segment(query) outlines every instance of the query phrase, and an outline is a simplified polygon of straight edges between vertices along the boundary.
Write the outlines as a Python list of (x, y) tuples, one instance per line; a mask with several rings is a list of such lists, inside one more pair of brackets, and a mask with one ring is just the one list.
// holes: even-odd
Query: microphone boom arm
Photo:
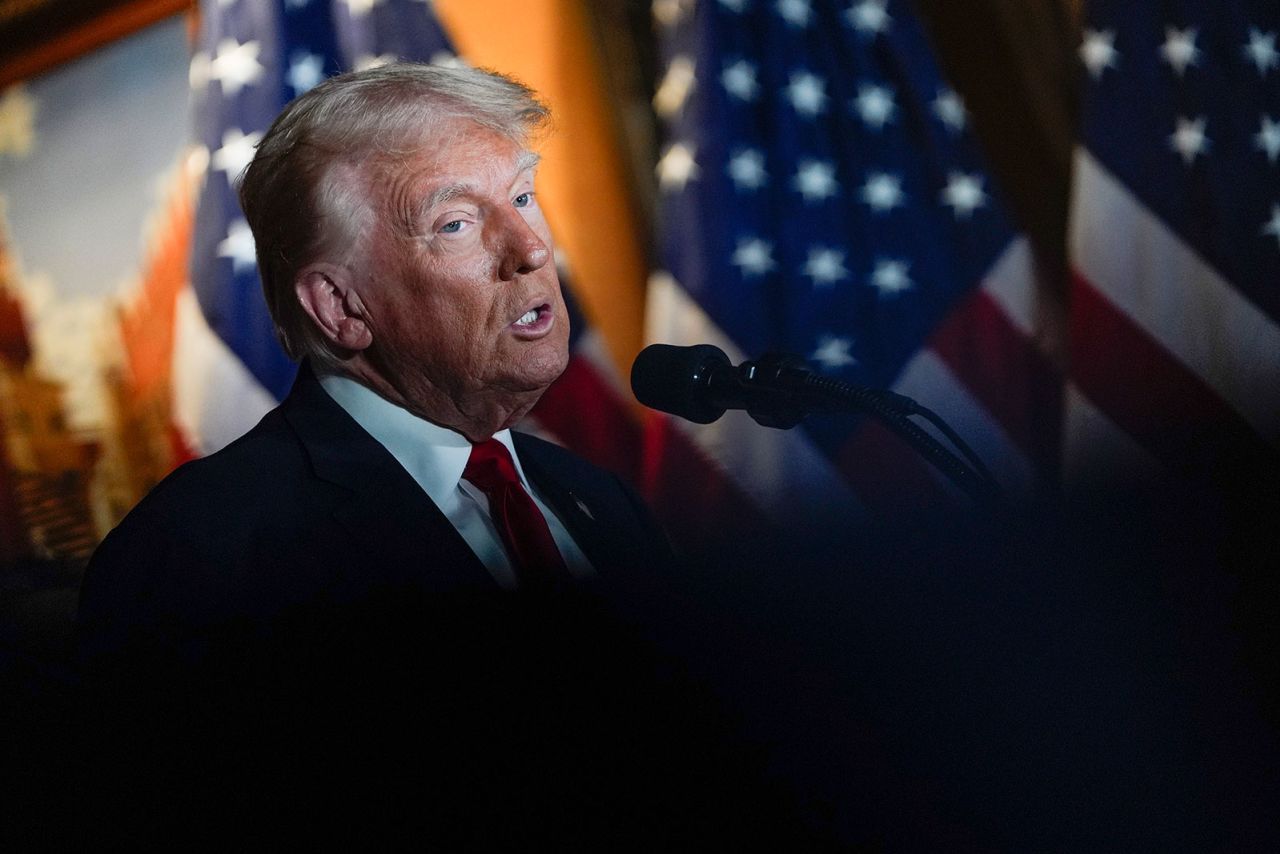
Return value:
[[(747, 408), (747, 412), (758, 424), (779, 429), (793, 428), (810, 412), (833, 413), (863, 413), (875, 417), (940, 471), (976, 502), (984, 505), (997, 502), (1001, 496), (1000, 487), (977, 456), (939, 416), (908, 397), (889, 391), (866, 388), (815, 373), (805, 368), (803, 360), (794, 355), (770, 353), (755, 361), (745, 361), (735, 369), (743, 383), (754, 383), (757, 390), (753, 396), (757, 402)], [(975, 465), (967, 464), (909, 417), (917, 414), (928, 417)], [(769, 400), (769, 393), (759, 389), (769, 389), (777, 395), (778, 400)]]

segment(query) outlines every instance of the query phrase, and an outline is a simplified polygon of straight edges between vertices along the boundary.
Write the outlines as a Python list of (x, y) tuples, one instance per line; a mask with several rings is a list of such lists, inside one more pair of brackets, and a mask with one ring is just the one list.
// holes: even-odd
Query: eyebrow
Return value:
[[(422, 210), (428, 211), (455, 198), (475, 191), (475, 185), (463, 183), (454, 183), (438, 189), (425, 200)], [(542, 159), (540, 155), (531, 151), (523, 151), (517, 160), (515, 172), (517, 176), (536, 167)]]

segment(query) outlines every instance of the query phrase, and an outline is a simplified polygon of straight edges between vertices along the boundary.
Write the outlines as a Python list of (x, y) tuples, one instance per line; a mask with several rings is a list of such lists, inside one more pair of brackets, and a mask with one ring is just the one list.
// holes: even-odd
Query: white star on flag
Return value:
[(1197, 65), (1200, 53), (1195, 43), (1198, 33), (1197, 29), (1191, 28), (1180, 30), (1169, 26), (1166, 30), (1166, 39), (1161, 48), (1161, 53), (1164, 59), (1180, 77), (1184, 76), (1187, 67)]
[(861, 198), (876, 213), (888, 212), (894, 208), (903, 204), (905, 195), (901, 187), (901, 181), (900, 177), (886, 173), (869, 173), (867, 180), (861, 190)]
[(764, 167), (765, 161), (763, 153), (756, 149), (744, 149), (735, 153), (731, 158), (727, 166), (727, 171), (739, 191), (745, 190), (753, 191), (762, 187), (767, 183), (768, 176)]
[(835, 282), (848, 277), (849, 273), (844, 264), (845, 254), (837, 250), (815, 246), (810, 248), (803, 272), (803, 274), (813, 279), (815, 287), (828, 287)]
[(382, 0), (342, 0), (348, 8), (350, 14), (353, 19), (357, 19), (368, 15), (374, 7), (381, 4)]
[(721, 5), (736, 13), (741, 13), (746, 9), (747, 0), (719, 0), (720, 5)]
[(1106, 69), (1117, 67), (1118, 53), (1114, 46), (1115, 32), (1110, 30), (1101, 31), (1086, 29), (1083, 35), (1083, 39), (1080, 48), (1080, 57), (1094, 80), (1099, 80)]
[(838, 184), (835, 178), (835, 166), (829, 162), (814, 160), (801, 160), (792, 184), (801, 194), (808, 203), (819, 202), (836, 195), (838, 188)]
[(1169, 137), (1171, 149), (1178, 153), (1187, 165), (1191, 164), (1197, 155), (1206, 153), (1210, 143), (1205, 134), (1206, 120), (1203, 116), (1190, 120), (1180, 116), (1177, 120), (1176, 131)]
[(746, 278), (762, 275), (775, 269), (776, 265), (771, 256), (772, 246), (769, 242), (754, 238), (740, 238), (732, 257), (732, 263), (741, 268), (742, 275)]
[(219, 42), (215, 58), (210, 62), (208, 72), (209, 78), (220, 81), (224, 96), (233, 97), (245, 86), (257, 82), (266, 70), (258, 60), (261, 45), (256, 41), (249, 41), (241, 44), (232, 39), (225, 39)]
[(868, 84), (859, 87), (859, 92), (852, 105), (866, 125), (878, 131), (893, 119), (896, 109), (892, 90), (886, 87)]
[(1265, 33), (1255, 27), (1251, 27), (1249, 41), (1244, 50), (1245, 57), (1253, 62), (1258, 71), (1259, 75), (1265, 77), (1269, 69), (1280, 68), (1280, 53), (1277, 49), (1277, 35), (1274, 31)]
[(739, 60), (724, 68), (721, 75), (721, 83), (729, 94), (742, 101), (750, 101), (754, 99), (758, 89), (755, 65), (745, 60)]
[(264, 134), (256, 132), (246, 135), (238, 128), (230, 128), (223, 133), (221, 147), (212, 154), (210, 162), (214, 169), (225, 173), (229, 184), (235, 188), (241, 174), (253, 158), (255, 149)]
[[(400, 58), (396, 55), (391, 53), (377, 54), (379, 55), (367, 54), (362, 54), (357, 56), (353, 65), (353, 69), (357, 71), (361, 71), (379, 67), (396, 62)], [(441, 63), (435, 63), (433, 58), (433, 64), (443, 64)]]
[(830, 369), (838, 369), (850, 365), (858, 364), (850, 352), (853, 343), (851, 338), (825, 335), (820, 338), (816, 348), (809, 358), (814, 361), (818, 362)]
[(807, 27), (811, 20), (812, 12), (809, 0), (777, 0), (775, 7), (779, 15), (790, 25), (794, 27)]
[(987, 197), (982, 188), (982, 179), (978, 176), (953, 171), (949, 176), (948, 183), (942, 194), (942, 203), (951, 206), (957, 219), (967, 220), (975, 209), (985, 206)]
[(797, 113), (807, 118), (813, 118), (824, 111), (827, 98), (823, 79), (813, 74), (802, 71), (792, 73), (786, 92), (789, 100)]
[(295, 95), (301, 95), (320, 83), (324, 79), (323, 66), (323, 56), (306, 52), (297, 52), (292, 56), (290, 66), (286, 74), (287, 82), (294, 91)]
[(665, 192), (677, 192), (683, 190), (688, 182), (699, 177), (699, 169), (695, 157), (695, 149), (684, 143), (673, 143), (660, 158), (656, 168), (659, 179), (660, 188)]
[(651, 9), (653, 18), (660, 24), (667, 27), (673, 27), (681, 21), (687, 12), (687, 0), (654, 0)]
[(1271, 218), (1264, 226), (1261, 233), (1264, 235), (1269, 235), (1277, 238), (1278, 245), (1280, 245), (1280, 204), (1273, 204), (1271, 212)]
[(849, 8), (845, 14), (847, 21), (854, 29), (863, 34), (873, 36), (887, 31), (892, 23), (892, 19), (886, 11), (887, 0), (862, 0)]
[(1261, 118), (1261, 127), (1259, 131), (1254, 137), (1256, 149), (1265, 153), (1270, 163), (1274, 165), (1280, 155), (1280, 121), (1274, 120), (1264, 114)]
[[(429, 64), (440, 67), (451, 68), (466, 68), (471, 66), (461, 57), (447, 50), (439, 50), (430, 57)], [(395, 61), (393, 57), (388, 61)]]
[(872, 273), (871, 284), (880, 291), (882, 297), (895, 295), (905, 290), (912, 288), (914, 284), (908, 275), (909, 263), (901, 259), (877, 259), (876, 265)]
[(933, 113), (952, 134), (961, 132), (965, 129), (967, 122), (967, 115), (963, 100), (953, 89), (942, 89), (932, 103)]
[(684, 105), (695, 84), (695, 65), (686, 55), (673, 58), (653, 98), (653, 106), (658, 115), (666, 119), (670, 119), (677, 115)]
[(256, 263), (255, 245), (252, 233), (246, 221), (241, 218), (232, 221), (229, 225), (226, 238), (218, 244), (217, 251), (218, 257), (225, 257), (231, 259), (234, 273), (238, 274), (253, 269)]

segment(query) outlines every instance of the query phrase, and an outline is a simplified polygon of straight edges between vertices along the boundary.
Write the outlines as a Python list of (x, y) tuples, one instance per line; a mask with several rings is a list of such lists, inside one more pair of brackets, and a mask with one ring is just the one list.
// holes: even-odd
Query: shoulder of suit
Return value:
[(218, 507), (242, 507), (281, 497), (279, 490), (286, 487), (289, 473), (300, 470), (306, 463), (300, 447), (280, 415), (279, 408), (270, 412), (251, 430), (217, 452), (184, 463), (160, 481), (126, 517), (145, 516), (155, 520), (174, 514), (183, 516), (189, 508), (198, 508), (205, 514)]

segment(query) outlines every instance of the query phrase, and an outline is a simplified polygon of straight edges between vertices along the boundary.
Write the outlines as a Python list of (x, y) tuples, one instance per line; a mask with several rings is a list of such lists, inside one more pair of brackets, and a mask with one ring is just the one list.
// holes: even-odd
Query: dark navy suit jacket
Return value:
[[(398, 462), (325, 393), (309, 370), (304, 367), (289, 397), (246, 435), (218, 453), (187, 464), (167, 478), (109, 535), (93, 558), (82, 589), (80, 631), (90, 651), (165, 634), (176, 637), (230, 620), (277, 617), (294, 609), (336, 602), (347, 604), (394, 590), (450, 595), (497, 593), (493, 580), (458, 533)], [(516, 432), (515, 443), (528, 477), (573, 535), (606, 583), (639, 581), (672, 565), (672, 553), (644, 506), (618, 478), (545, 441)]]
[(218, 453), (183, 466), (157, 486), (103, 542), (85, 573), (78, 626), (86, 671), (98, 793), (114, 824), (132, 809), (140, 832), (182, 837), (189, 828), (225, 834), (227, 815), (251, 814), (328, 839), (357, 827), (362, 835), (412, 825), (420, 838), (462, 848), (591, 843), (626, 838), (660, 848), (702, 835), (725, 844), (741, 832), (757, 837), (773, 801), (746, 794), (745, 754), (730, 746), (713, 703), (683, 676), (675, 639), (682, 618), (667, 585), (676, 561), (641, 501), (618, 478), (543, 440), (515, 434), (525, 472), (597, 569), (595, 579), (535, 593), (502, 591), (440, 511), (400, 465), (328, 396), (305, 365), (289, 397), (243, 437)]

